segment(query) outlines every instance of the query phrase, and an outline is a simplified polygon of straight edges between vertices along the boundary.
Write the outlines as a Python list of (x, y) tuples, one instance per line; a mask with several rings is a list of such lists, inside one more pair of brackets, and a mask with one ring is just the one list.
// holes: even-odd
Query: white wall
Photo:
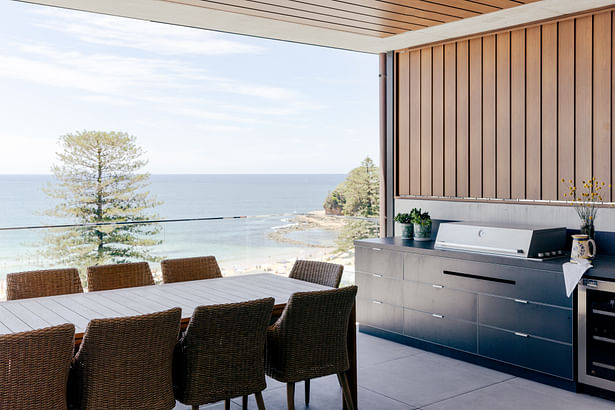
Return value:
[[(490, 223), (499, 223), (538, 226), (564, 226), (570, 229), (580, 229), (579, 219), (573, 207), (563, 206), (520, 204), (488, 203), (433, 200), (395, 199), (395, 214), (402, 212), (408, 212), (413, 208), (421, 208), (429, 212), (432, 218)], [(596, 231), (615, 231), (615, 208), (601, 208), (598, 212), (596, 219)], [(400, 235), (400, 230), (396, 226), (395, 233), (396, 237)]]

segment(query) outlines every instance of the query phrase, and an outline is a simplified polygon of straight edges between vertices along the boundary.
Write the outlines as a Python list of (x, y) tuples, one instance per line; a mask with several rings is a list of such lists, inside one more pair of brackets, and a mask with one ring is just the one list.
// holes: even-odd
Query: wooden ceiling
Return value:
[(214, 0), (166, 0), (173, 3), (187, 4), (210, 9), (241, 14), (330, 29), (381, 38), (420, 29), (534, 2), (539, 0)]

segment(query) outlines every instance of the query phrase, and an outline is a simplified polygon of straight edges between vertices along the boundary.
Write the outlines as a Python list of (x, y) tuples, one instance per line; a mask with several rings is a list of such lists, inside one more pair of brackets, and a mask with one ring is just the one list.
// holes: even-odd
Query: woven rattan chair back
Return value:
[(268, 332), (266, 373), (280, 381), (293, 382), (346, 371), (349, 367), (346, 343), (349, 317), (353, 306), (357, 290), (356, 285), (337, 289), (309, 292), (301, 292), (293, 294), (281, 316)]
[(174, 308), (166, 311), (139, 316), (104, 319), (94, 319), (89, 322), (79, 350), (74, 358), (69, 381), (69, 399), (73, 407), (79, 409), (172, 409), (175, 405), (172, 383), (172, 367), (173, 351), (179, 335), (181, 308)]
[(187, 328), (176, 350), (174, 365), (174, 383), (176, 398), (182, 403), (196, 406), (260, 392), (266, 388), (264, 365), (264, 351), (268, 324), (271, 316), (274, 303), (274, 298), (266, 298), (247, 302), (219, 305), (197, 307), (194, 312)]
[(70, 267), (65, 269), (60, 269), (40, 270), (14, 273), (10, 273), (6, 275), (7, 287), (7, 300), (11, 300), (67, 294), (78, 293), (84, 292), (79, 275), (78, 270)]
[(172, 259), (163, 260), (161, 264), (163, 283), (168, 283), (206, 279), (217, 278), (221, 278), (222, 274), (216, 259), (214, 256), (206, 256), (204, 257), (199, 257)]
[(302, 260), (296, 260), (290, 273), (289, 276), (291, 278), (336, 288), (339, 286), (343, 271), (343, 267), (342, 265), (325, 262)]
[(91, 266), (87, 268), (88, 291), (97, 291), (151, 285), (155, 284), (154, 283), (152, 275), (148, 262), (139, 262), (137, 263), (129, 263)]
[(74, 327), (71, 323), (22, 333), (9, 334), (0, 336), (0, 409), (47, 409), (51, 410), (67, 408), (66, 395), (67, 379), (74, 347)]

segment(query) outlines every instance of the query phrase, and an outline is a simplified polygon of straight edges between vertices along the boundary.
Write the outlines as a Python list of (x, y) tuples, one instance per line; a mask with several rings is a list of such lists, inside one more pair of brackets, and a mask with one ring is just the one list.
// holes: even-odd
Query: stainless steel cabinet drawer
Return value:
[(355, 249), (355, 264), (356, 270), (360, 272), (378, 274), (385, 277), (402, 279), (403, 271), (403, 255), (401, 252), (391, 251), (376, 247), (361, 247), (357, 246)]
[(355, 282), (358, 287), (358, 298), (381, 301), (388, 304), (401, 306), (403, 302), (403, 281), (396, 279), (391, 279), (378, 274), (356, 272), (355, 277)]
[(443, 258), (436, 257), (428, 255), (416, 254), (408, 252), (404, 254), (404, 265), (403, 274), (404, 280), (418, 281), (428, 283), (441, 282), (440, 278), (441, 276), (441, 261)]
[(479, 295), (479, 313), (478, 318), (480, 323), (514, 331), (535, 335), (572, 344), (573, 332), (572, 310), (549, 306), (541, 305), (522, 299), (510, 299), (484, 295)]
[(479, 354), (488, 357), (530, 369), (571, 380), (573, 379), (573, 351), (571, 345), (548, 341), (528, 335), (489, 328), (479, 325)]
[(477, 324), (466, 322), (450, 318), (443, 315), (425, 313), (408, 309), (404, 309), (404, 335), (439, 344), (456, 349), (474, 353), (477, 353)]
[(405, 257), (404, 264), (404, 279), (414, 280), (427, 283), (436, 283), (470, 292), (484, 293), (513, 298), (518, 298), (565, 307), (572, 307), (572, 300), (566, 297), (564, 283), (561, 272), (523, 268), (507, 265), (471, 261), (449, 257), (437, 257), (414, 254), (408, 252)]
[(403, 308), (400, 306), (395, 306), (384, 303), (378, 300), (361, 299), (357, 297), (357, 319), (359, 323), (401, 334), (403, 329)]
[(435, 313), (450, 317), (473, 322), (477, 321), (477, 294), (471, 293), (450, 289), (443, 285), (435, 283), (429, 284), (411, 281), (403, 281), (404, 291), (404, 307), (431, 313)]

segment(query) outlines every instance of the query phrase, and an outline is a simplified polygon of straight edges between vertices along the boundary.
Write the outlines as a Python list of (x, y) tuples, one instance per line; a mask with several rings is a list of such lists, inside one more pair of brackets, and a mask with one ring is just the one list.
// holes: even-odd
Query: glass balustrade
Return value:
[[(287, 275), (296, 259), (327, 261), (344, 265), (343, 285), (354, 283), (354, 256), (353, 239), (378, 236), (378, 220), (373, 218), (360, 218), (325, 215), (321, 212), (299, 214), (295, 213), (251, 216), (213, 217), (182, 219), (167, 219), (156, 221), (148, 227), (156, 226), (159, 232), (149, 238), (157, 243), (147, 247), (137, 247), (133, 250), (146, 250), (151, 257), (151, 266), (156, 282), (161, 282), (160, 260), (167, 258), (177, 258), (212, 255), (216, 256), (224, 276), (262, 272)], [(85, 275), (86, 262), (67, 262), (86, 247), (79, 244), (83, 236), (93, 236), (98, 232), (111, 233), (120, 228), (136, 228), (143, 224), (126, 223), (117, 225), (57, 225), (22, 227), (0, 227), (0, 301), (6, 298), (6, 274), (12, 272), (73, 266), (80, 269), (81, 275)], [(63, 235), (70, 235), (72, 239), (54, 247), (50, 239)], [(132, 256), (131, 262), (144, 259)], [(104, 263), (115, 263), (110, 257)], [(96, 245), (89, 245), (92, 250)], [(130, 249), (129, 245), (122, 249)]]

